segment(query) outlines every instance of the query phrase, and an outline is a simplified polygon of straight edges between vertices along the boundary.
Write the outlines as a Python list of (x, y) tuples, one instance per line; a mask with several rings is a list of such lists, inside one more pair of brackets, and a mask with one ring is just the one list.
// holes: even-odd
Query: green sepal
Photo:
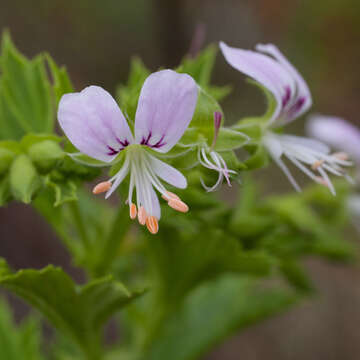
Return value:
[(77, 186), (73, 181), (69, 180), (57, 181), (52, 178), (48, 174), (45, 178), (44, 182), (46, 186), (53, 190), (55, 198), (54, 205), (56, 207), (61, 205), (67, 202), (74, 201), (78, 200), (77, 193)]
[(227, 165), (228, 169), (236, 171), (240, 171), (245, 170), (247, 169), (247, 165), (239, 160), (234, 151), (230, 150), (228, 151), (224, 151), (220, 153), (224, 160)]
[(259, 145), (251, 145), (245, 146), (245, 148), (251, 156), (246, 160), (244, 162), (245, 167), (246, 165), (247, 170), (252, 170), (260, 168), (267, 166), (269, 162), (269, 158), (268, 154), (266, 150), (262, 144), (257, 144)]
[(223, 151), (234, 150), (243, 147), (249, 141), (249, 137), (243, 133), (236, 130), (229, 128), (225, 128), (223, 127), (219, 129), (219, 131), (218, 135), (214, 148), (215, 151)]
[[(223, 113), (221, 108), (218, 102), (202, 88), (199, 88), (197, 105), (195, 111), (193, 118), (189, 126), (193, 128), (206, 129), (214, 129), (214, 112), (218, 112)], [(222, 122), (225, 120), (223, 118)]]
[(266, 88), (262, 85), (256, 81), (252, 79), (247, 79), (248, 83), (249, 83), (255, 86), (259, 89), (261, 90), (264, 95), (266, 100), (267, 108), (266, 112), (260, 117), (258, 118), (262, 120), (262, 122), (264, 122), (269, 121), (271, 117), (274, 113), (276, 109), (277, 105), (276, 99), (275, 98), (273, 94)]
[(250, 138), (250, 142), (256, 142), (261, 140), (264, 132), (264, 126), (262, 120), (262, 118), (256, 117), (248, 117), (250, 118), (245, 118), (240, 120), (237, 124), (231, 127), (234, 130), (241, 132), (246, 135)]
[(77, 163), (81, 164), (82, 165), (93, 167), (102, 167), (109, 166), (110, 164), (90, 157), (85, 154), (79, 152), (77, 153), (67, 153), (68, 156)]
[(41, 183), (39, 176), (32, 162), (29, 157), (23, 154), (15, 158), (10, 168), (10, 186), (12, 194), (16, 200), (26, 203), (30, 203), (35, 193), (40, 187)]

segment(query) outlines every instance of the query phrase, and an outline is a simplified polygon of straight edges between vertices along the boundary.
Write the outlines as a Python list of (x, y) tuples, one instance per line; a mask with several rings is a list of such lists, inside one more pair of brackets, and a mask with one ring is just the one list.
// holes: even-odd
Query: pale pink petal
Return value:
[(308, 120), (306, 125), (308, 134), (324, 142), (338, 150), (346, 152), (352, 156), (357, 163), (360, 163), (360, 129), (341, 118), (331, 116), (313, 115)]
[(66, 135), (76, 148), (86, 155), (99, 160), (107, 162), (111, 162), (124, 147), (133, 142), (133, 137), (125, 118), (117, 104), (110, 94), (99, 86), (89, 86), (80, 92), (76, 93), (65, 94), (60, 100), (58, 112), (58, 119), (61, 127)]
[(288, 118), (286, 122), (290, 121), (300, 116), (310, 108), (312, 104), (312, 100), (310, 91), (305, 81), (301, 75), (298, 71), (286, 58), (279, 50), (275, 45), (271, 44), (257, 44), (256, 49), (264, 53), (266, 53), (272, 56), (291, 74), (297, 85), (296, 94), (293, 99), (292, 104), (289, 103), (287, 106), (289, 113)]
[(296, 84), (294, 79), (288, 71), (279, 63), (271, 57), (253, 51), (230, 47), (221, 41), (220, 46), (221, 50), (227, 62), (234, 68), (257, 81), (271, 92), (274, 96), (277, 103), (277, 106), (274, 113), (269, 121), (270, 123), (276, 120), (280, 115), (285, 99), (295, 93), (295, 89)]
[(158, 176), (163, 180), (172, 185), (175, 187), (180, 188), (182, 189), (187, 187), (187, 181), (183, 174), (173, 167), (158, 159), (152, 156), (150, 156), (152, 169), (155, 173)]
[(286, 142), (290, 144), (296, 144), (309, 148), (313, 150), (321, 153), (328, 154), (330, 153), (330, 148), (324, 143), (314, 139), (303, 137), (291, 135), (286, 135), (286, 134), (281, 136), (282, 140), (282, 141)]
[(152, 74), (147, 78), (142, 88), (139, 99), (135, 120), (135, 134), (136, 142), (143, 145), (147, 145), (157, 151), (164, 153), (168, 151), (179, 141), (189, 124), (193, 116), (197, 102), (198, 92), (198, 88), (192, 77), (186, 74), (180, 74), (170, 70), (163, 70)]
[(158, 196), (152, 186), (151, 189), (150, 193), (151, 197), (151, 205), (152, 209), (150, 214), (148, 214), (154, 216), (159, 220), (160, 220), (161, 214), (161, 209), (159, 201)]

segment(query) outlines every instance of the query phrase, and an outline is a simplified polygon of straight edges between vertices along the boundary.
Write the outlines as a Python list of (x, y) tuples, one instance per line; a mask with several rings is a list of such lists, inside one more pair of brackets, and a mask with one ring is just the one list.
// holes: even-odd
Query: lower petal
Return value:
[(151, 167), (155, 174), (168, 183), (173, 186), (182, 189), (187, 187), (187, 181), (183, 174), (173, 167), (160, 160), (159, 160), (153, 156), (150, 155)]

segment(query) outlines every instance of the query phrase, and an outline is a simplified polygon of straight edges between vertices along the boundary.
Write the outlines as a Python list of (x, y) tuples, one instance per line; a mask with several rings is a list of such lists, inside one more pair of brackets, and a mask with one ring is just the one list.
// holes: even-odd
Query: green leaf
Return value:
[(0, 137), (4, 139), (19, 139), (28, 132), (48, 133), (53, 131), (54, 121), (54, 110), (51, 95), (51, 90), (49, 81), (47, 77), (44, 56), (40, 55), (32, 60), (27, 59), (19, 53), (12, 42), (8, 33), (4, 33), (2, 44), (2, 77), (0, 83), (0, 118), (1, 130)]
[(30, 203), (33, 196), (40, 186), (40, 179), (36, 170), (29, 157), (23, 154), (18, 156), (13, 162), (10, 169), (10, 185), (11, 191), (13, 195), (16, 200), (21, 201), (25, 203)]
[(215, 63), (216, 55), (218, 50), (217, 46), (212, 44), (198, 54), (195, 58), (185, 57), (177, 71), (181, 73), (186, 73), (192, 76), (197, 83), (202, 87), (206, 87), (210, 84), (211, 74)]
[(78, 287), (62, 269), (49, 266), (41, 270), (21, 270), (14, 274), (0, 275), (0, 285), (22, 298), (36, 308), (59, 330), (68, 336), (80, 346), (89, 359), (100, 359), (99, 337), (101, 328), (110, 316), (138, 297), (141, 293), (131, 293), (119, 282), (115, 280), (110, 276), (95, 280), (83, 286)]
[(58, 104), (61, 98), (64, 94), (73, 92), (74, 90), (71, 82), (65, 66), (59, 67), (48, 53), (46, 56), (47, 63), (48, 62), (52, 77), (53, 77), (53, 86), (55, 97), (56, 105)]
[(6, 205), (9, 200), (10, 200), (11, 196), (11, 191), (10, 187), (9, 176), (5, 176), (1, 178), (0, 179), (0, 207)]
[(8, 360), (17, 360), (21, 359), (36, 360), (44, 359), (41, 353), (41, 346), (40, 342), (41, 334), (41, 328), (38, 321), (30, 317), (23, 321), (20, 325), (16, 325), (11, 316), (12, 312), (10, 308), (4, 300), (0, 299), (0, 340), (1, 358)]
[(180, 360), (194, 360), (203, 357), (211, 348), (239, 330), (247, 327), (285, 309), (294, 304), (297, 300), (296, 296), (284, 290), (261, 290), (257, 289), (254, 282), (238, 276), (224, 276), (216, 281), (205, 284), (192, 293), (188, 297), (178, 310), (171, 314), (153, 336), (152, 340), (140, 358), (145, 360), (161, 360), (165, 359)]

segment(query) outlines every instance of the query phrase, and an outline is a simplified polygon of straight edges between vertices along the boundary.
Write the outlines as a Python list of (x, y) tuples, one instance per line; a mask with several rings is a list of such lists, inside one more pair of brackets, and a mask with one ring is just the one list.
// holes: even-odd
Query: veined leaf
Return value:
[(98, 359), (100, 350), (99, 345), (100, 340), (99, 335), (101, 327), (110, 316), (139, 296), (142, 292), (131, 293), (119, 282), (115, 280), (110, 276), (95, 280), (83, 286), (78, 287), (62, 269), (49, 266), (41, 270), (21, 270), (14, 274), (0, 274), (0, 285), (22, 298), (36, 308), (57, 328), (76, 342), (91, 359)]

